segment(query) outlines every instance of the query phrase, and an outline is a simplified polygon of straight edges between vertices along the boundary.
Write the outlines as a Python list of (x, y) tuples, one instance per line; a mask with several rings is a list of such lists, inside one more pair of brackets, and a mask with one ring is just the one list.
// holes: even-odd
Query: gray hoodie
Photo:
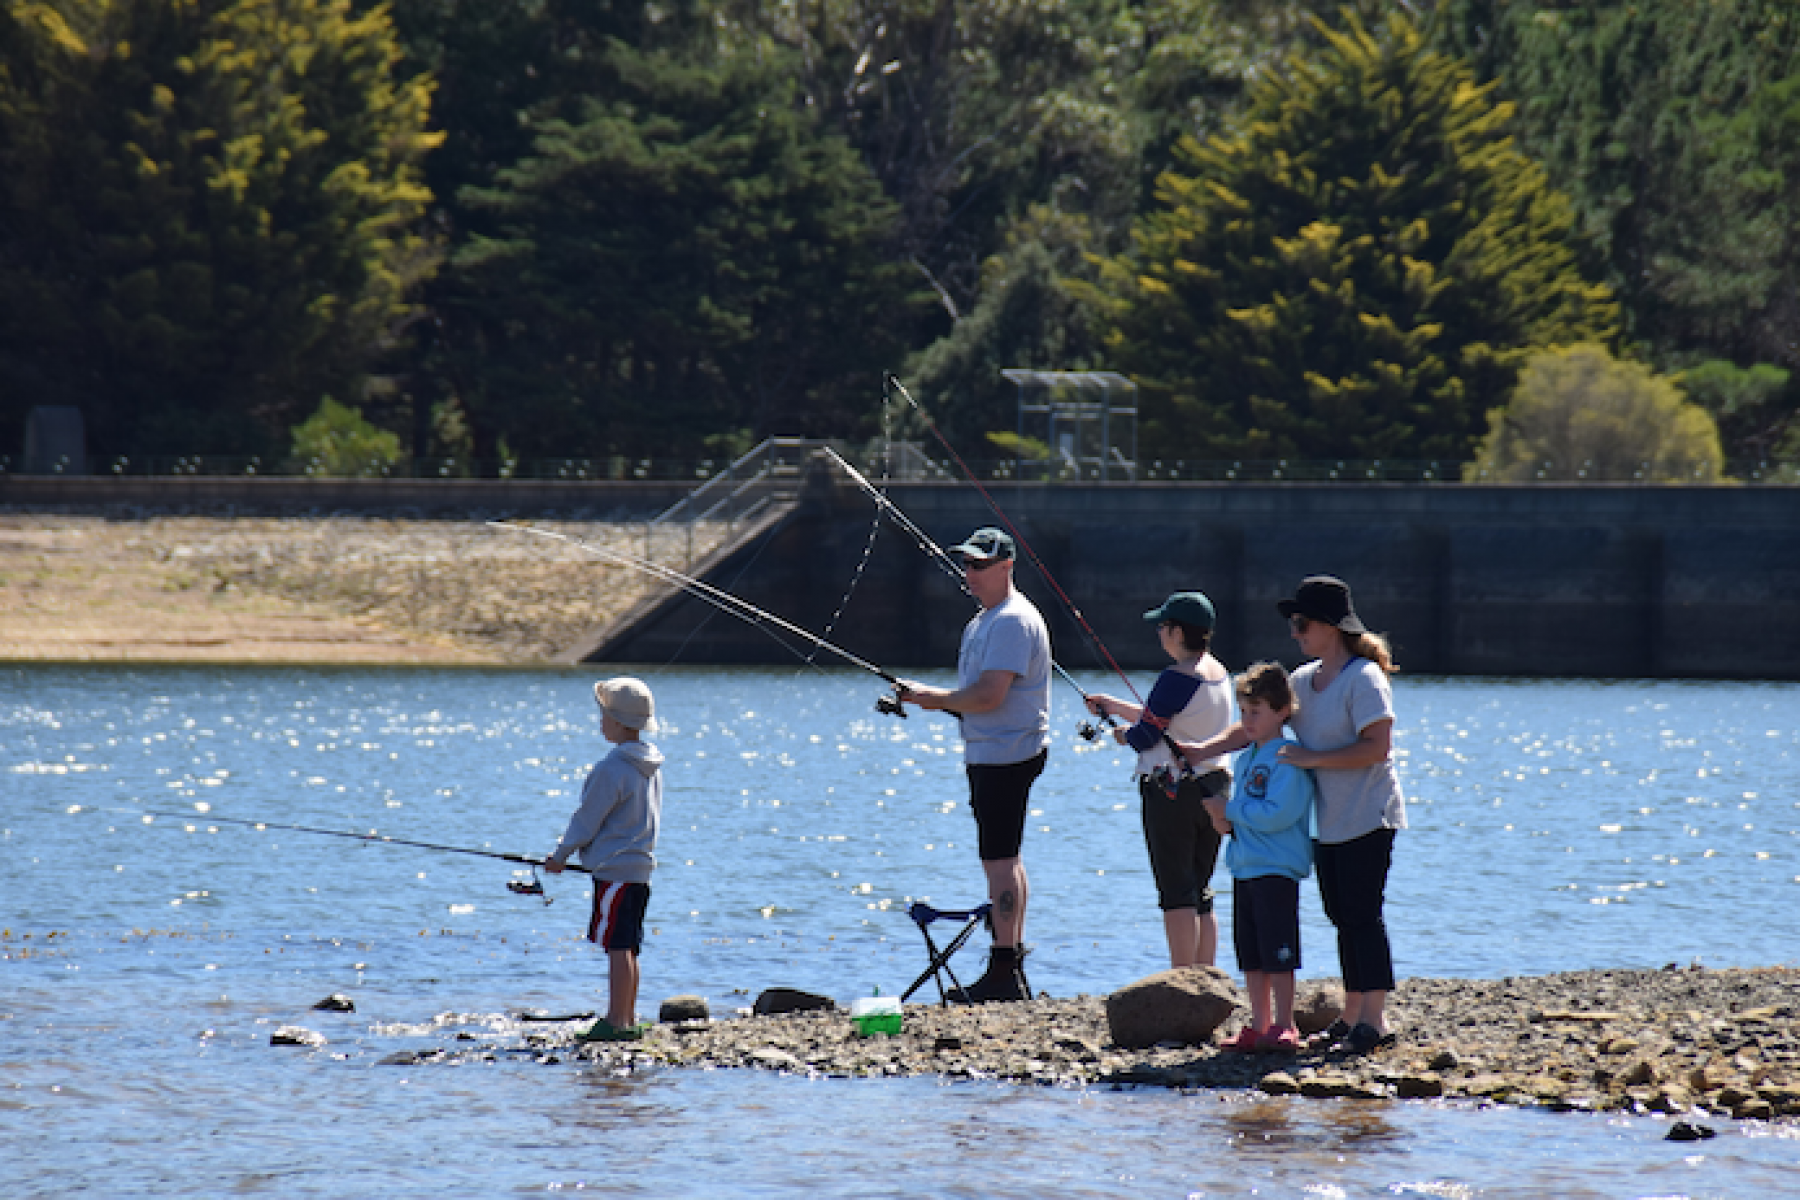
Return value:
[(660, 828), (663, 779), (659, 769), (665, 758), (653, 744), (641, 741), (620, 743), (591, 770), (583, 788), (581, 802), (552, 857), (565, 863), (569, 855), (579, 849), (581, 862), (597, 880), (648, 883), (655, 865), (654, 851)]

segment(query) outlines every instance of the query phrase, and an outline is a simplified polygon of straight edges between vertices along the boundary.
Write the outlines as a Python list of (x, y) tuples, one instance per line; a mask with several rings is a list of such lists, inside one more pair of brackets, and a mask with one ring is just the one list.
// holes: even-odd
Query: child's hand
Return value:
[(553, 858), (548, 858), (543, 864), (543, 868), (549, 873), (555, 875), (563, 873), (565, 868), (563, 863)]
[(1123, 726), (1114, 726), (1110, 731), (1116, 743), (1123, 745), (1127, 744), (1129, 729)]

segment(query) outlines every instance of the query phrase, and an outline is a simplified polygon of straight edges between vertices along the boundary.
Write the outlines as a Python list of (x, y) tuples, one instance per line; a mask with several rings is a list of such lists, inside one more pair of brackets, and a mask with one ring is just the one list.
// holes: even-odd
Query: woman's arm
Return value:
[(1278, 755), (1282, 761), (1299, 767), (1313, 769), (1358, 769), (1372, 766), (1387, 760), (1391, 756), (1392, 718), (1373, 722), (1362, 730), (1357, 741), (1347, 746), (1332, 751), (1309, 751), (1296, 743), (1282, 747)]

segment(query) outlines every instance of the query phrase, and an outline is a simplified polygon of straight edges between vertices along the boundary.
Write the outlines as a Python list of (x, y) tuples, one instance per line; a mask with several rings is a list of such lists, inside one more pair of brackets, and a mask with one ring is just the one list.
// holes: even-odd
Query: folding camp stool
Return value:
[[(926, 943), (930, 957), (929, 964), (900, 997), (903, 1003), (930, 978), (936, 978), (941, 1004), (948, 1007), (949, 1001), (943, 978), (947, 974), (954, 989), (961, 992), (962, 986), (950, 965), (950, 959), (966, 942), (979, 924), (987, 923), (993, 906), (986, 902), (969, 911), (941, 911), (921, 902), (915, 902), (908, 910), (908, 915), (917, 925)], [(938, 920), (965, 921), (964, 925), (940, 951), (928, 927)]]

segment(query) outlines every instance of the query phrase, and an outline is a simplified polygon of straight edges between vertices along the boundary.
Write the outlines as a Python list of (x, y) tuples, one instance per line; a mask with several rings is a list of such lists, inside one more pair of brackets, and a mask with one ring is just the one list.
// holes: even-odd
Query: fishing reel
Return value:
[(883, 693), (878, 696), (875, 706), (877, 712), (881, 714), (895, 716), (905, 720), (908, 716), (903, 705), (897, 694)]
[(542, 897), (546, 905), (552, 904), (555, 900), (547, 894), (534, 864), (531, 869), (531, 877), (529, 881), (515, 878), (508, 881), (508, 890), (519, 895)]
[(1102, 730), (1095, 721), (1083, 719), (1076, 727), (1077, 734), (1084, 740), (1090, 742), (1097, 742), (1102, 737)]

